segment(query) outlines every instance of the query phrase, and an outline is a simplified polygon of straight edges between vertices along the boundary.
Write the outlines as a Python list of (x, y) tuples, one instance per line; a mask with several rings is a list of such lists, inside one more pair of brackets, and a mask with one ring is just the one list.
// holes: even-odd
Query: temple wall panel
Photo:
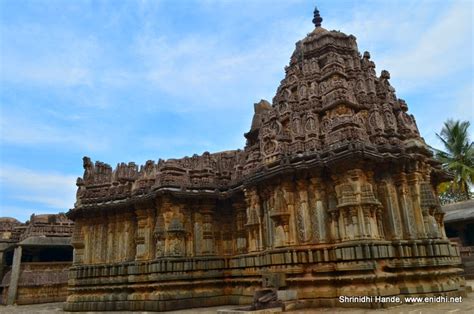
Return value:
[(308, 221), (311, 225), (312, 238), (312, 243), (324, 243), (329, 241), (328, 234), (328, 229), (330, 224), (330, 220), (328, 216), (328, 212), (326, 196), (325, 190), (326, 188), (322, 182), (320, 177), (312, 177), (308, 186), (308, 190), (310, 214), (310, 218)]
[(387, 219), (384, 219), (385, 224), (386, 228), (386, 237), (394, 240), (403, 239), (403, 230), (402, 221), (397, 199), (398, 197), (395, 185), (391, 179), (387, 179), (379, 183), (379, 191), (380, 199), (384, 208), (384, 211), (387, 215)]
[[(68, 293), (68, 272), (72, 262), (31, 262), (27, 263), (23, 262), (21, 266), (21, 270), (18, 284), (18, 288), (15, 302), (19, 305), (24, 304), (46, 303), (55, 302), (63, 302), (66, 300)], [(9, 284), (3, 284), (3, 300), (6, 300), (8, 294)], [(10, 273), (6, 273), (7, 277), (10, 277)]]
[(420, 188), (420, 174), (416, 172), (412, 172), (407, 174), (407, 180), (409, 192), (410, 201), (413, 213), (416, 223), (418, 237), (423, 238), (427, 238), (427, 233), (425, 229), (425, 223), (421, 207), (420, 200), (421, 193)]
[(85, 221), (81, 219), (76, 221), (71, 240), (71, 245), (72, 245), (74, 249), (73, 254), (73, 263), (76, 264), (81, 264), (85, 263), (84, 258), (84, 253), (85, 241), (84, 237), (85, 225), (84, 226)]
[(154, 258), (156, 253), (154, 243), (155, 215), (160, 215), (157, 213), (155, 214), (156, 210), (154, 205), (148, 205), (150, 206), (139, 207), (135, 209), (136, 224), (135, 237), (135, 260), (145, 260)]

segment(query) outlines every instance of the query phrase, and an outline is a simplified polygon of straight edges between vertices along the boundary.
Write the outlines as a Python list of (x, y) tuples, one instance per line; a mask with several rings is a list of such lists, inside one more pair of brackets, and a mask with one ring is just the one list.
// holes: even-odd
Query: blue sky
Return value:
[(312, 30), (312, 12), (316, 3), (324, 19), (323, 27), (355, 35), (361, 52), (368, 50), (377, 66), (377, 74), (383, 69), (389, 70), (398, 97), (406, 100), (427, 143), (440, 147), (435, 135), (447, 118), (470, 120), (473, 125), (473, 1), (365, 1), (249, 0), (87, 1), (4, 1), (0, 6), (0, 216), (12, 216), (24, 221), (33, 213), (53, 213), (67, 210), (73, 206), (76, 188), (75, 179), (83, 173), (81, 157), (85, 155), (115, 165), (119, 162), (135, 161), (141, 164), (150, 159), (179, 157), (244, 147), (244, 134), (250, 127), (254, 103), (263, 98), (271, 100), (283, 76), (295, 43)]

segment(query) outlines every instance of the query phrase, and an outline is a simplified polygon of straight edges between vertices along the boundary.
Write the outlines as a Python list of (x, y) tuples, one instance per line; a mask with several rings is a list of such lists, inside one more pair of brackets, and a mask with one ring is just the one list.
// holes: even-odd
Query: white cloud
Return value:
[(397, 2), (388, 2), (382, 6), (358, 7), (350, 21), (337, 21), (330, 26), (337, 25), (342, 26), (342, 30), (355, 35), (358, 39), (360, 51), (369, 50), (371, 54), (379, 72), (383, 69), (387, 69), (392, 75), (395, 87), (402, 92), (410, 92), (421, 87), (425, 88), (434, 82), (443, 81), (449, 76), (463, 70), (472, 68), (473, 64), (472, 53), (472, 44), (467, 46), (466, 42), (472, 42), (473, 28), (472, 4), (467, 1), (453, 1), (448, 8), (433, 12), (434, 7), (428, 2), (407, 2), (402, 6)]
[(472, 27), (472, 12), (457, 2), (452, 6), (440, 20), (434, 22), (432, 27), (423, 32), (419, 41), (415, 45), (406, 47), (403, 51), (397, 51), (397, 53), (384, 56), (382, 63), (385, 67), (393, 69), (392, 72), (404, 85), (414, 88), (432, 81), (441, 79), (467, 67), (472, 67), (472, 47), (467, 49), (465, 41), (471, 39), (473, 34)]
[[(150, 31), (146, 31), (137, 37), (137, 53), (144, 62), (146, 70), (143, 78), (159, 89), (174, 96), (195, 100), (199, 100), (199, 107), (204, 108), (223, 107), (234, 104), (244, 95), (248, 96), (248, 90), (245, 92), (240, 89), (252, 89), (255, 100), (262, 98), (271, 99), (276, 88), (276, 84), (284, 75), (284, 67), (288, 62), (296, 39), (303, 34), (300, 20), (274, 21), (275, 27), (269, 29), (269, 33), (260, 35), (251, 42), (245, 44), (233, 42), (231, 38), (230, 30), (222, 30), (205, 35), (199, 34), (191, 34), (175, 39), (157, 35)], [(271, 84), (271, 88), (266, 87)]]
[(74, 176), (57, 173), (43, 172), (33, 170), (21, 167), (14, 166), (2, 165), (0, 168), (0, 185), (3, 193), (9, 192), (9, 198), (26, 201), (61, 210), (66, 211), (74, 205), (76, 188), (75, 183), (76, 178)]

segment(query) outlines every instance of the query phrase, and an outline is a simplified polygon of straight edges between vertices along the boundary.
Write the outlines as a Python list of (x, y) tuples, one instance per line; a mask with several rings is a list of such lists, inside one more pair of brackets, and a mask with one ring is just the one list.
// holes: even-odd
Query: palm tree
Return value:
[(442, 164), (443, 168), (453, 173), (455, 179), (441, 187), (447, 192), (457, 194), (466, 200), (471, 198), (470, 188), (474, 182), (474, 143), (470, 141), (468, 131), (470, 124), (468, 121), (455, 121), (450, 119), (445, 122), (440, 134), (436, 134), (443, 143), (446, 151), (436, 150), (436, 157)]

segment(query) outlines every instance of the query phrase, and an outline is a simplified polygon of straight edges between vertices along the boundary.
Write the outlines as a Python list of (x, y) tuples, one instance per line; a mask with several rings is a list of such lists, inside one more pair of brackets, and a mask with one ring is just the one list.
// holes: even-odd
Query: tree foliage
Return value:
[(452, 173), (454, 177), (452, 181), (441, 184), (438, 188), (440, 197), (442, 203), (454, 202), (471, 199), (471, 188), (474, 182), (474, 143), (470, 141), (469, 136), (468, 129), (471, 124), (467, 121), (455, 121), (450, 119), (445, 122), (440, 134), (436, 134), (442, 142), (444, 146), (444, 150), (436, 150), (435, 158), (441, 162), (444, 169)]

